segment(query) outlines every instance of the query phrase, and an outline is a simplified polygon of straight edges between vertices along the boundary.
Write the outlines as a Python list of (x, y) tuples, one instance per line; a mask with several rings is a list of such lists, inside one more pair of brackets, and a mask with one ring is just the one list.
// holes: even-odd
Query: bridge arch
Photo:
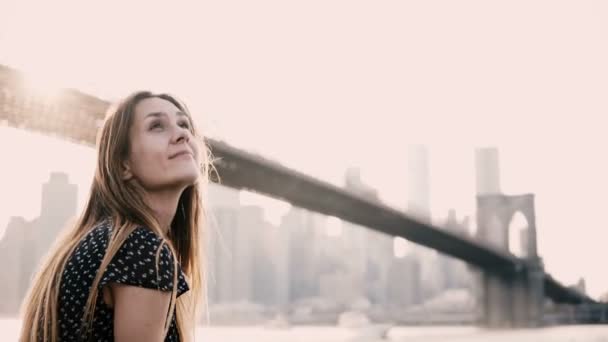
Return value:
[(476, 236), (481, 240), (487, 242), (504, 251), (514, 252), (518, 256), (531, 259), (537, 258), (536, 231), (535, 219), (534, 194), (528, 194), (512, 196), (500, 194), (493, 194), (491, 195), (481, 195), (477, 197), (477, 225), (478, 227)]
[(519, 210), (515, 212), (510, 221), (507, 229), (508, 231), (509, 241), (508, 246), (511, 253), (516, 256), (522, 258), (526, 258), (528, 254), (528, 250), (529, 230), (529, 224), (526, 217)]

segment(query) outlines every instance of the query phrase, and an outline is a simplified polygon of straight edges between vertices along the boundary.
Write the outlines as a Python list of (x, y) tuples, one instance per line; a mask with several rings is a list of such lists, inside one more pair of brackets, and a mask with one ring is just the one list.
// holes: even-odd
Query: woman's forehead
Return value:
[(156, 97), (152, 97), (141, 100), (135, 107), (135, 116), (144, 119), (148, 114), (155, 113), (164, 113), (168, 115), (173, 115), (182, 112), (175, 104), (168, 100)]

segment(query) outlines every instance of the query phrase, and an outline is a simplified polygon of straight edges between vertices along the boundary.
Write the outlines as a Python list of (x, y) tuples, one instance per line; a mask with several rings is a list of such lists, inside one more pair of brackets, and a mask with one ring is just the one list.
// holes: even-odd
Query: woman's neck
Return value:
[(146, 203), (152, 210), (155, 217), (159, 223), (163, 234), (167, 234), (171, 228), (171, 224), (176, 213), (178, 204), (182, 191), (177, 191), (174, 190), (170, 191), (166, 191), (148, 192), (146, 195)]

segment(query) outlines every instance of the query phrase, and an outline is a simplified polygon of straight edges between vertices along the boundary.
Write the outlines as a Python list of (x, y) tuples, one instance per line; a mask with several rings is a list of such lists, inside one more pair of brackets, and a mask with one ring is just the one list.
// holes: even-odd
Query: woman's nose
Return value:
[(174, 139), (175, 143), (186, 142), (188, 142), (190, 137), (190, 132), (187, 128), (179, 127), (181, 126), (176, 126), (175, 131), (175, 137)]

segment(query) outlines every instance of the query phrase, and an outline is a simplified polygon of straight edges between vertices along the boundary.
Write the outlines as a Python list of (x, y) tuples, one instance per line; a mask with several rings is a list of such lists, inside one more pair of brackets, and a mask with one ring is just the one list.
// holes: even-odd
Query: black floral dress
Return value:
[[(105, 270), (98, 286), (98, 294), (96, 300), (96, 306), (89, 339), (95, 341), (114, 341), (113, 328), (113, 309), (104, 302), (102, 292), (103, 286), (110, 283), (115, 283), (167, 291), (171, 291), (173, 287), (173, 256), (169, 248), (164, 243), (160, 255), (158, 271), (158, 278), (156, 272), (156, 253), (161, 243), (161, 239), (151, 230), (144, 227), (137, 227), (127, 238)], [(60, 341), (82, 341), (81, 333), (84, 310), (91, 286), (100, 266), (106, 250), (112, 229), (111, 225), (107, 219), (98, 225), (82, 239), (68, 260), (62, 276), (58, 301), (59, 315), (58, 325)], [(179, 342), (179, 337), (174, 314), (170, 328), (165, 339), (166, 342)], [(178, 296), (189, 290), (183, 271), (178, 263)]]

